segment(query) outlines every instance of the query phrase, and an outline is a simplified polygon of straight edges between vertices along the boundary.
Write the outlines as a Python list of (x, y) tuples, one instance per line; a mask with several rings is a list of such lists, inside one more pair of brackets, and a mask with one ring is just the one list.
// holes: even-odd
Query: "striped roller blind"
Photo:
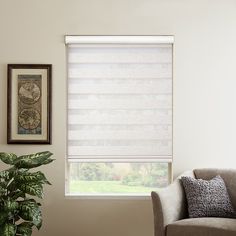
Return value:
[[(140, 159), (147, 159), (172, 160), (172, 42), (154, 42), (148, 43), (148, 35), (146, 41), (135, 43), (135, 39), (140, 36), (133, 36), (134, 43), (126, 41), (109, 41), (109, 38), (102, 42), (94, 40), (88, 42), (81, 40), (74, 41), (67, 38), (68, 70), (68, 158), (72, 160), (85, 159), (129, 159), (130, 161)], [(113, 39), (117, 36), (109, 37)]]

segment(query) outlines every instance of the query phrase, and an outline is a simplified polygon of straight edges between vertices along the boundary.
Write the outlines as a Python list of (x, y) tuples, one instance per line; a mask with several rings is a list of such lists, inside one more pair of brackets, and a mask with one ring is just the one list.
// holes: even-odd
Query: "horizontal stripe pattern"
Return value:
[(172, 157), (172, 45), (152, 45), (151, 47), (137, 46), (112, 47), (98, 46), (68, 47), (68, 159), (75, 159), (79, 157), (93, 156), (93, 158), (107, 158), (114, 157), (121, 158), (128, 157), (132, 159), (140, 156), (148, 158), (168, 156)]

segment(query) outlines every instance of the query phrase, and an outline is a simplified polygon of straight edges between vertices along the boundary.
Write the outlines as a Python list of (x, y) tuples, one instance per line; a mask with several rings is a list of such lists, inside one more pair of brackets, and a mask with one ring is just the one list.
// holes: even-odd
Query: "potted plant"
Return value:
[(32, 172), (31, 169), (34, 168), (51, 163), (55, 159), (51, 159), (52, 152), (45, 151), (34, 154), (18, 156), (12, 153), (0, 153), (0, 160), (12, 166), (8, 169), (4, 170), (0, 172), (0, 236), (30, 236), (32, 233), (32, 227), (36, 226), (39, 231), (42, 224), (42, 216), (40, 208), (41, 204), (36, 201), (34, 197), (43, 198), (43, 184), (50, 184), (50, 183), (41, 171), (36, 171)]

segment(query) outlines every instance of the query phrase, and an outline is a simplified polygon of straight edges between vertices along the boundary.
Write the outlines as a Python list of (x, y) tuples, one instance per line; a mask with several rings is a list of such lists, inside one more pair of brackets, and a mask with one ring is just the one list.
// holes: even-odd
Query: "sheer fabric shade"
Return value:
[(71, 43), (67, 40), (68, 46), (67, 50), (68, 56), (68, 158), (72, 160), (85, 159), (106, 160), (115, 161), (115, 159), (125, 159), (128, 161), (132, 161), (140, 159), (150, 159), (154, 161), (163, 160), (172, 161), (172, 41), (163, 43), (163, 37), (161, 43), (153, 43), (153, 37), (150, 45), (147, 43), (114, 43), (99, 43), (93, 42), (87, 43)]

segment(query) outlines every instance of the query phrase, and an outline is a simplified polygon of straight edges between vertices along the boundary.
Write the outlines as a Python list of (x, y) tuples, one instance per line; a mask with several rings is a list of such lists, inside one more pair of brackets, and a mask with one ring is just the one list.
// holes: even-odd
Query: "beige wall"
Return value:
[[(236, 151), (235, 147), (236, 139), (236, 41), (236, 1), (230, 0), (92, 0), (0, 0), (0, 151), (13, 152), (19, 154), (47, 150), (53, 151), (56, 160), (55, 164), (43, 168), (54, 186), (46, 188), (46, 197), (44, 201), (44, 225), (40, 233), (35, 232), (35, 236), (130, 236), (151, 236), (153, 232), (151, 204), (150, 200), (70, 200), (64, 198), (65, 138), (66, 76), (64, 34), (101, 34), (110, 35), (114, 34), (131, 35), (136, 34), (140, 35), (151, 34), (155, 35), (170, 34), (175, 35), (174, 96), (174, 173), (177, 174), (186, 169), (197, 167), (217, 166), (236, 167)], [(6, 145), (6, 67), (7, 63), (53, 63), (53, 144), (49, 146), (17, 145)]]

